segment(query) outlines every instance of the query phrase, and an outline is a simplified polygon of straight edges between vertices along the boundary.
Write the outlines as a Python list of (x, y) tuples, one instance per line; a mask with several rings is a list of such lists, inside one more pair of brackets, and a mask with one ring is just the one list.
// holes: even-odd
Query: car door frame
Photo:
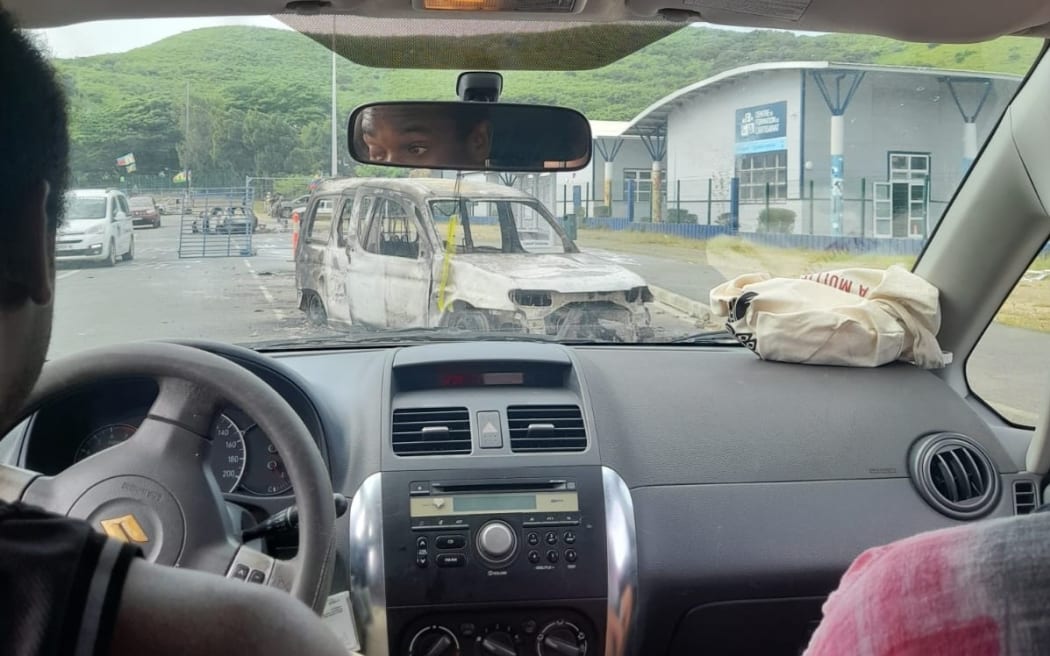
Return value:
[[(326, 308), (328, 312), (328, 320), (348, 326), (353, 324), (347, 288), (347, 278), (349, 273), (351, 258), (351, 242), (355, 237), (358, 206), (358, 189), (351, 189), (342, 191), (337, 211), (333, 215), (329, 245), (326, 251), (324, 280)], [(347, 209), (351, 214), (347, 217), (342, 216)]]
[[(367, 222), (359, 222), (355, 241), (350, 251), (350, 260), (347, 281), (347, 293), (351, 315), (355, 321), (376, 327), (395, 328), (428, 326), (431, 319), (431, 298), (434, 249), (432, 239), (425, 221), (417, 214), (422, 202), (405, 194), (373, 185), (359, 190), (361, 202), (369, 198)], [(414, 223), (419, 242), (419, 254), (415, 259), (368, 250), (369, 241), (378, 235), (380, 217), (379, 211), (387, 201), (409, 206), (413, 211), (409, 217)], [(390, 311), (390, 306), (399, 304), (408, 299), (409, 306), (406, 321), (398, 321)]]
[(325, 234), (326, 239), (322, 240), (313, 234), (318, 209), (324, 201), (332, 201), (332, 194), (320, 194), (312, 197), (308, 203), (304, 218), (300, 226), (301, 237), (295, 257), (297, 286), (301, 294), (308, 292), (318, 294), (323, 302), (327, 312), (329, 305), (325, 293), (324, 284), (326, 253), (330, 243), (331, 233), (331, 222)]

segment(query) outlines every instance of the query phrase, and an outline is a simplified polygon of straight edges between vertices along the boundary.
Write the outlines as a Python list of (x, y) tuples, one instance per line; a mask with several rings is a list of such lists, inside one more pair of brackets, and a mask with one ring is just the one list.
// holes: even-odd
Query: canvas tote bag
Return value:
[(710, 292), (711, 314), (726, 318), (726, 326), (741, 342), (764, 359), (796, 363), (864, 367), (876, 367), (899, 359), (926, 368), (941, 368), (947, 363), (936, 338), (940, 325), (939, 290), (898, 264), (885, 270), (854, 268), (807, 274), (799, 278), (775, 278), (767, 273), (747, 274), (721, 284)]

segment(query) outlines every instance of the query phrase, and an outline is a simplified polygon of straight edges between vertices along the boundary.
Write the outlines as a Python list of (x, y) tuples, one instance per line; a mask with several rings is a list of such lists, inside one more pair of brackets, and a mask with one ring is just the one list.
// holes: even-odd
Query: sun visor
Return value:
[(586, 70), (608, 65), (668, 35), (682, 26), (661, 20), (609, 24), (603, 23), (552, 21), (433, 19), (386, 19), (351, 16), (280, 14), (275, 17), (294, 29), (357, 64), (379, 68), (507, 70)]

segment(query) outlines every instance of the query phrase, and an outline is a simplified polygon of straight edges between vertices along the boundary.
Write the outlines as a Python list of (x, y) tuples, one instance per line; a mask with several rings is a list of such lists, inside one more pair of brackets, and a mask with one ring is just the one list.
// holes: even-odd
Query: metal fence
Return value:
[(192, 188), (184, 193), (179, 203), (180, 224), (178, 258), (230, 257), (245, 257), (254, 255), (253, 243), (254, 227), (251, 213), (232, 214), (228, 208), (252, 208), (253, 190), (249, 187), (223, 187), (219, 188)]
[[(947, 197), (937, 197), (934, 193), (947, 194), (955, 190), (955, 182), (947, 180), (893, 180), (861, 178), (846, 179), (841, 198), (833, 200), (828, 179), (812, 177), (803, 183), (797, 180), (745, 187), (735, 178), (682, 179), (670, 181), (662, 195), (657, 223), (736, 227), (740, 232), (889, 239), (896, 238), (924, 240), (937, 224), (948, 204)], [(646, 186), (630, 194), (615, 186), (610, 204), (588, 182), (576, 187), (563, 184), (550, 211), (560, 216), (581, 214), (585, 217), (622, 219), (638, 223), (653, 222), (651, 191)], [(769, 214), (791, 217), (788, 225), (770, 225)], [(832, 229), (834, 200), (841, 202), (838, 230)], [(910, 185), (920, 188), (894, 190), (892, 185)], [(898, 192), (908, 191), (906, 198)]]

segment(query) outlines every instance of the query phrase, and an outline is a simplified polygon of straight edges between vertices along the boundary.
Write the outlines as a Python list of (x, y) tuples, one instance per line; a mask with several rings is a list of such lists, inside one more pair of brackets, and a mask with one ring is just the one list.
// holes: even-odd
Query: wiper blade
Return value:
[(715, 330), (696, 333), (672, 339), (667, 343), (674, 343), (694, 345), (743, 346), (735, 335), (727, 330)]
[(258, 351), (275, 350), (300, 350), (334, 348), (344, 348), (368, 345), (392, 345), (410, 343), (438, 342), (487, 341), (520, 341), (575, 344), (588, 343), (583, 340), (558, 340), (556, 337), (525, 333), (492, 331), (486, 332), (478, 332), (438, 327), (434, 328), (413, 328), (373, 331), (288, 339), (269, 340), (241, 345)]

